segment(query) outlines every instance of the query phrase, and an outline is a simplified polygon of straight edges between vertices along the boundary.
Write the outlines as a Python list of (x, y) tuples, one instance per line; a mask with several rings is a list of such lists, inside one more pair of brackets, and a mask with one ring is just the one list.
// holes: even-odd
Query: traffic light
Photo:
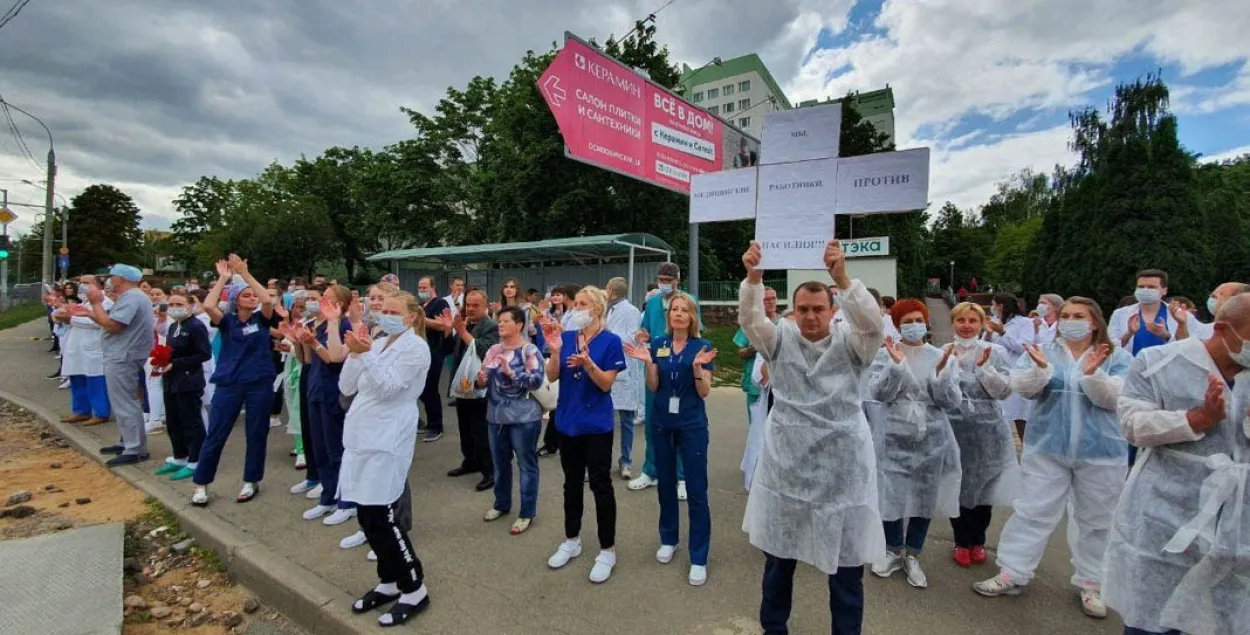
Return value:
[(10, 240), (8, 235), (0, 235), (0, 260), (7, 260), (9, 257), (10, 251)]

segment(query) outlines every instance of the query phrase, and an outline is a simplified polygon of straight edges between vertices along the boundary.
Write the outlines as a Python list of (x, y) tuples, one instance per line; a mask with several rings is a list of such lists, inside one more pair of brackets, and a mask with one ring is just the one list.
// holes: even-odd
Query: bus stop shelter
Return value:
[(498, 299), (504, 280), (511, 277), (519, 280), (521, 290), (536, 289), (543, 295), (556, 285), (570, 284), (603, 286), (612, 277), (624, 277), (630, 285), (630, 301), (639, 307), (646, 294), (646, 282), (654, 280), (659, 264), (671, 260), (673, 248), (660, 238), (645, 232), (562, 238), (537, 241), (393, 250), (371, 255), (367, 260), (387, 264), (392, 272), (399, 276), (401, 288), (415, 292), (420, 277), (431, 276), (440, 294), (446, 294), (452, 279), (463, 278), (468, 286), (484, 290), (493, 301)]

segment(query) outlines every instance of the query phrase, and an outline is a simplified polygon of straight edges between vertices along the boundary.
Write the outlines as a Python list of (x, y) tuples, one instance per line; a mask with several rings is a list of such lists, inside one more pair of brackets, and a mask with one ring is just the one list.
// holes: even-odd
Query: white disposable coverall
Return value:
[(1134, 361), (1119, 401), (1119, 420), (1129, 441), (1145, 450), (1138, 458), (1116, 511), (1105, 562), (1104, 601), (1121, 615), (1126, 626), (1158, 632), (1174, 629), (1193, 635), (1221, 635), (1250, 632), (1250, 448), (1243, 426), (1250, 401), (1250, 370), (1237, 374), (1232, 390), (1225, 386), (1226, 418), (1204, 434), (1193, 433), (1186, 420), (1186, 411), (1203, 405), (1208, 374), (1220, 374), (1201, 340), (1188, 339), (1172, 344), (1144, 349)]
[(1021, 493), (1014, 502), (1015, 512), (1005, 525), (999, 540), (997, 564), (1012, 581), (1023, 586), (1031, 580), (1051, 534), (1071, 501), (1079, 531), (1067, 533), (1075, 571), (1071, 584), (1086, 589), (1100, 588), (1102, 559), (1106, 548), (1112, 512), (1122, 490), (1127, 470), (1127, 444), (1116, 420), (1115, 409), (1122, 381), (1133, 358), (1124, 350), (1115, 348), (1096, 373), (1086, 376), (1081, 369), (1082, 360), (1093, 351), (1093, 346), (1078, 359), (1074, 359), (1066, 342), (1056, 341), (1042, 349), (1049, 365), (1039, 369), (1027, 355), (1020, 359), (1010, 379), (1014, 391), (1037, 402), (1026, 432), (1021, 467), (1023, 473)]
[(748, 435), (741, 466), (745, 481), (744, 487), (749, 491), (762, 447), (768, 412), (768, 405), (770, 390), (770, 385), (763, 380), (763, 374), (766, 364), (761, 360), (757, 360), (752, 369), (751, 380), (759, 389), (759, 398), (749, 406), (748, 411), (750, 418)]
[(953, 356), (940, 374), (934, 371), (944, 352), (928, 343), (915, 346), (904, 344), (898, 345), (904, 360), (896, 364), (884, 348), (879, 350), (871, 367), (870, 393), (873, 399), (882, 403), (882, 418), (873, 428), (881, 518), (888, 521), (910, 518), (958, 517), (959, 482), (961, 474), (959, 450), (946, 413), (958, 407), (961, 399), (957, 361)]
[[(957, 347), (962, 400), (957, 409), (949, 414), (950, 424), (959, 447), (962, 476), (960, 485), (959, 506), (971, 509), (981, 505), (1010, 506), (1019, 492), (1020, 470), (1010, 424), (1005, 418), (999, 401), (1011, 393), (1009, 379), (1010, 369), (1006, 352), (1000, 346), (977, 340), (971, 347)], [(976, 365), (987, 347), (992, 351), (984, 366)]]
[(829, 336), (815, 343), (804, 339), (795, 323), (784, 319), (774, 326), (763, 313), (763, 285), (744, 281), (740, 290), (740, 325), (769, 368), (774, 404), (766, 425), (762, 450), (748, 497), (743, 527), (753, 545), (777, 558), (801, 560), (832, 576), (839, 567), (856, 567), (875, 561), (886, 548), (879, 510), (874, 450), (858, 389), (860, 378), (883, 341), (881, 315), (877, 304), (861, 281), (855, 280), (851, 288), (838, 294), (847, 325), (832, 330)]
[[(1005, 351), (1010, 362), (1014, 365), (1024, 356), (1024, 346), (1036, 344), (1037, 339), (1032, 320), (1026, 316), (1014, 316), (1005, 326), (1003, 334), (993, 333), (990, 341), (1001, 346)], [(1019, 394), (1011, 394), (1004, 400), (1003, 405), (1005, 416), (1010, 420), (1029, 420), (1032, 407), (1027, 397)]]

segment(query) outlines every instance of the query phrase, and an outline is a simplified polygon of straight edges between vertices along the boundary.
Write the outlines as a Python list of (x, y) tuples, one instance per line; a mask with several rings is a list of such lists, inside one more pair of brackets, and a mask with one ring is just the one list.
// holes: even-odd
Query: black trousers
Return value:
[(198, 463), (201, 448), (204, 442), (206, 433), (201, 416), (202, 391), (176, 393), (164, 390), (164, 400), (166, 415), (166, 426), (175, 459), (184, 459), (192, 463)]
[(440, 389), (440, 380), (446, 356), (435, 352), (431, 349), (431, 363), (426, 380), (426, 384), (420, 396), (420, 402), (424, 405), (427, 425), (427, 431), (442, 433), (444, 430), (442, 397)]
[(310, 369), (310, 365), (304, 364), (302, 368), (299, 382), (300, 425), (301, 437), (305, 446), (306, 481), (319, 482), (320, 478), (313, 448), (310, 421), (310, 407), (308, 401), (308, 385)]
[(543, 447), (550, 451), (558, 451), (561, 447), (561, 440), (563, 436), (556, 427), (556, 412), (552, 411), (549, 415), (549, 417), (543, 437)]
[[(277, 416), (281, 414), (285, 402), (284, 395), (284, 383), (279, 385), (272, 402), (271, 411), (271, 416)], [(284, 370), (284, 364), (282, 360), (282, 354), (274, 349), (271, 355), (274, 365), (276, 373), (281, 374)]]
[(494, 469), (489, 443), (487, 419), (487, 399), (457, 399), (456, 408), (462, 456), (462, 467), (467, 470), (481, 472), (484, 478), (493, 479)]
[(984, 505), (973, 508), (960, 507), (960, 516), (950, 520), (954, 535), (955, 547), (969, 548), (986, 545), (986, 533), (992, 518), (992, 506)]
[(415, 593), (423, 584), (423, 565), (414, 550), (407, 531), (402, 528), (399, 517), (398, 502), (387, 505), (357, 505), (357, 516), (360, 528), (365, 533), (367, 541), (377, 557), (377, 575), (382, 583), (395, 583), (402, 593)]
[(595, 502), (598, 537), (601, 549), (605, 550), (614, 547), (616, 527), (617, 510), (611, 475), (613, 448), (613, 431), (608, 433), (577, 436), (561, 436), (560, 459), (564, 475), (564, 505), (566, 538), (572, 539), (580, 535), (584, 506), (584, 485), (588, 474), (590, 487)]
[[(765, 635), (788, 635), (788, 621), (792, 609), (793, 579), (797, 564), (796, 560), (779, 558), (766, 553), (765, 567), (762, 584), (762, 598), (760, 610), (760, 621)], [(862, 579), (865, 567), (839, 567), (836, 573), (828, 576), (829, 602), (832, 635), (860, 635), (863, 621), (864, 599)]]

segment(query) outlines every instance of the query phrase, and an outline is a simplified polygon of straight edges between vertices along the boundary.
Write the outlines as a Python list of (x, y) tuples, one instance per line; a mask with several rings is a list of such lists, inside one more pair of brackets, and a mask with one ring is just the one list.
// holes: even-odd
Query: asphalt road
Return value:
[[(593, 502), (586, 492), (585, 554), (562, 571), (548, 571), (545, 561), (562, 540), (561, 473), (556, 459), (543, 459), (538, 519), (525, 535), (509, 536), (509, 520), (483, 524), (481, 516), (492, 504), (491, 494), (473, 492), (474, 477), (448, 478), (445, 473), (460, 462), (454, 414), (449, 411), (448, 432), (440, 442), (419, 444), (410, 479), (414, 491), (415, 525), (412, 538), (425, 567), (432, 608), (414, 621), (414, 632), (437, 634), (489, 633), (493, 635), (632, 633), (675, 635), (746, 635), (756, 633), (763, 555), (751, 546), (740, 528), (746, 500), (739, 464), (746, 436), (745, 405), (740, 391), (718, 388), (708, 402), (712, 431), (709, 472), (713, 527), (708, 585), (698, 588), (687, 585), (688, 559), (683, 550), (669, 566), (656, 563), (658, 505), (654, 489), (634, 493), (615, 480), (619, 512), (617, 536), (618, 565), (610, 582), (596, 587), (587, 578), (595, 552)], [(1063, 526), (1056, 531), (1036, 578), (1023, 596), (985, 600), (971, 590), (972, 582), (996, 573), (993, 564), (964, 571), (950, 562), (951, 532), (948, 522), (936, 521), (921, 559), (929, 578), (929, 589), (914, 590), (899, 576), (884, 581), (867, 575), (865, 633), (880, 635), (947, 633), (960, 635), (1023, 634), (1106, 635), (1123, 632), (1118, 618), (1099, 621), (1084, 617), (1068, 580), (1071, 573)], [(233, 503), (242, 472), (243, 434), (237, 429), (224, 454), (212, 505), (204, 511), (257, 537), (264, 544), (355, 597), (376, 584), (374, 565), (365, 560), (366, 547), (344, 552), (337, 545), (355, 526), (327, 527), (299, 516), (312, 502), (286, 492), (301, 477), (287, 456), (293, 441), (280, 427), (269, 435), (268, 470), (259, 498), (246, 506)], [(48, 333), (45, 325), (38, 322), (0, 332), (0, 388), (47, 406), (53, 412), (69, 414), (69, 393), (43, 377), (57, 367), (46, 342), (31, 339)], [(797, 576), (791, 633), (828, 632), (827, 584), (818, 572), (804, 565)], [(168, 451), (167, 436), (149, 437), (153, 470)], [(118, 438), (114, 425), (88, 428), (105, 446)], [(993, 544), (1009, 510), (997, 510), (989, 541)], [(192, 485), (186, 481), (168, 486), (189, 497)], [(638, 427), (634, 453), (640, 459), (644, 443)], [(362, 631), (372, 632), (371, 618), (361, 617)]]

